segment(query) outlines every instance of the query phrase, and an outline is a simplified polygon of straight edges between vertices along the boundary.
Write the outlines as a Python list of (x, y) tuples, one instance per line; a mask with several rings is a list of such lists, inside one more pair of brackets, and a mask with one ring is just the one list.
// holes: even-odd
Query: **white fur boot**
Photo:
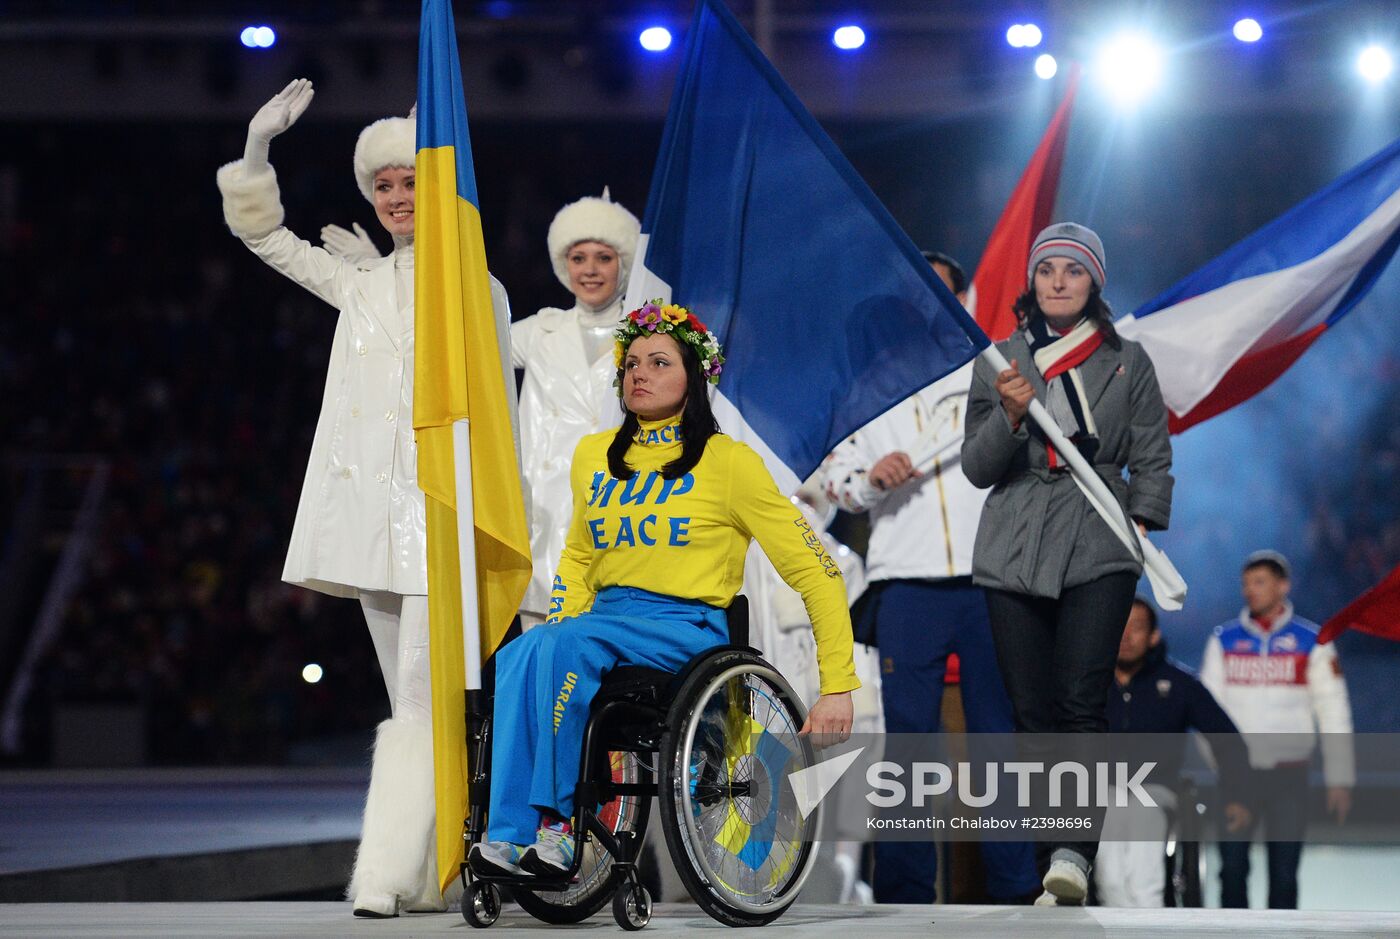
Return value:
[[(348, 892), (357, 916), (395, 917), (400, 907), (416, 906), (424, 893), (424, 858), (434, 842), (435, 807), (432, 733), (428, 721), (392, 717), (379, 725), (373, 757), (370, 783), (366, 801), (361, 839)], [(435, 875), (427, 885), (429, 893), (436, 893)]]
[(427, 850), (419, 875), (419, 892), (415, 895), (404, 899), (401, 905), (406, 912), (445, 912), (448, 907), (448, 901), (438, 887), (436, 848), (436, 836), (429, 838)]

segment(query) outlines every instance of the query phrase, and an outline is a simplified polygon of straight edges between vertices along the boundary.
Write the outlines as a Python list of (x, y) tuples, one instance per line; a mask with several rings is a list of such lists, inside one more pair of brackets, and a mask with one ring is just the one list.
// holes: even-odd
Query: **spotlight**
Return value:
[(659, 26), (653, 26), (642, 31), (639, 36), (639, 43), (647, 51), (657, 53), (667, 50), (672, 45), (672, 35), (667, 28)]
[(838, 28), (833, 32), (832, 41), (836, 47), (845, 50), (854, 50), (862, 47), (866, 40), (865, 32), (861, 27), (854, 25), (845, 25)]
[(1110, 95), (1123, 105), (1131, 105), (1141, 100), (1160, 83), (1162, 71), (1162, 54), (1159, 48), (1142, 34), (1123, 34), (1110, 41), (1101, 51), (1096, 64), (1096, 72)]
[(1006, 42), (1014, 48), (1033, 48), (1039, 46), (1043, 38), (1042, 30), (1036, 24), (1014, 24), (1006, 30)]
[(240, 34), (240, 40), (243, 45), (248, 48), (257, 48), (256, 34), (257, 28), (252, 26), (248, 26), (243, 29)]
[(1263, 34), (1262, 28), (1258, 21), (1252, 18), (1243, 18), (1234, 23), (1233, 34), (1236, 39), (1245, 43), (1253, 43), (1259, 41)]
[(309, 684), (314, 684), (319, 682), (323, 676), (323, 668), (318, 664), (312, 663), (304, 666), (301, 674), (304, 681)]
[(255, 45), (260, 48), (270, 48), (276, 43), (276, 34), (272, 28), (264, 25), (257, 27), (253, 30), (252, 37)]
[(1380, 45), (1372, 45), (1365, 48), (1359, 55), (1357, 61), (1357, 70), (1365, 80), (1373, 84), (1377, 84), (1385, 80), (1392, 73), (1394, 65), (1392, 57), (1389, 51)]
[(1057, 74), (1058, 68), (1058, 63), (1054, 56), (1049, 54), (1042, 54), (1035, 59), (1034, 67), (1035, 73), (1040, 79), (1047, 80), (1051, 79)]

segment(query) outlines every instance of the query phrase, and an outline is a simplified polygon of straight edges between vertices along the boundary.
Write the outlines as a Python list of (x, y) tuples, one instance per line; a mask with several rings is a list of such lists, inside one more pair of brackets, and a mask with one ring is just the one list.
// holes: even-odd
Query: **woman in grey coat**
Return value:
[[(1022, 327), (999, 345), (1012, 367), (998, 374), (982, 359), (974, 369), (962, 453), (963, 470), (974, 486), (993, 489), (984, 506), (974, 546), (973, 580), (985, 588), (999, 666), (1012, 702), (1018, 733), (1106, 733), (1105, 705), (1120, 639), (1142, 571), (1140, 564), (1091, 507), (1060, 457), (1026, 415), (1030, 400), (1037, 397), (1143, 531), (1168, 527), (1173, 482), (1167, 414), (1151, 361), (1140, 345), (1117, 336), (1101, 293), (1105, 277), (1104, 254), (1098, 235), (1083, 226), (1060, 222), (1037, 235), (1028, 265), (1028, 289), (1014, 304)], [(1098, 841), (1039, 843), (1046, 892), (1037, 903), (1082, 904)]]

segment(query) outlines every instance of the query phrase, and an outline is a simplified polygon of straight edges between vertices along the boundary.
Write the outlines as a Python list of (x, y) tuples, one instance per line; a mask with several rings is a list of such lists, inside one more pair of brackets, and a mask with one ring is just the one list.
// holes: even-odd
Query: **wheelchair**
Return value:
[(1206, 807), (1201, 801), (1201, 795), (1194, 781), (1184, 775), (1178, 782), (1176, 789), (1176, 809), (1168, 813), (1168, 839), (1164, 858), (1166, 877), (1163, 900), (1165, 907), (1198, 908), (1203, 906), (1203, 885), (1205, 862), (1201, 849)]
[[(747, 600), (739, 596), (726, 612), (730, 643), (702, 652), (676, 674), (635, 666), (620, 666), (607, 673), (592, 703), (585, 731), (572, 825), (577, 845), (571, 868), (556, 879), (521, 874), (483, 875), (461, 864), (463, 917), (474, 928), (490, 927), (501, 915), (503, 887), (531, 916), (551, 924), (582, 923), (610, 903), (617, 925), (627, 931), (642, 930), (650, 921), (652, 900), (638, 877), (637, 862), (647, 830), (652, 797), (656, 796), (666, 847), (686, 889), (702, 909), (715, 920), (733, 927), (764, 925), (778, 918), (797, 897), (815, 861), (821, 807), (803, 818), (785, 776), (816, 763), (808, 738), (797, 736), (807, 712), (791, 687), (748, 641)], [(491, 744), (490, 713), (480, 692), (468, 692), (468, 771), (473, 800), (464, 835), (468, 847), (487, 833)]]

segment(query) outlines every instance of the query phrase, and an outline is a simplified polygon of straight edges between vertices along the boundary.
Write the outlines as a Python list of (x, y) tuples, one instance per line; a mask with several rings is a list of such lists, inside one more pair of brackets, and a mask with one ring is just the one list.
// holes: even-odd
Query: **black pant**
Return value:
[[(1297, 909), (1298, 871), (1308, 813), (1308, 768), (1304, 765), (1252, 771), (1254, 781), (1250, 791), (1261, 795), (1252, 801), (1254, 816), (1251, 833), (1262, 821), (1267, 838), (1268, 906), (1272, 909)], [(1248, 908), (1247, 883), (1250, 868), (1249, 854), (1251, 845), (1249, 840), (1220, 841), (1221, 869), (1221, 905), (1225, 908)]]
[[(1124, 572), (1106, 575), (1087, 584), (1065, 589), (1057, 600), (988, 588), (987, 602), (999, 665), (1012, 705), (1018, 733), (1107, 733), (1106, 703), (1122, 633), (1133, 602), (1138, 577)], [(1042, 841), (1037, 844), (1040, 867), (1045, 870), (1056, 848), (1069, 848), (1091, 864), (1097, 851), (1097, 841), (1051, 843)], [(1103, 809), (1096, 809), (1098, 825), (1101, 829)]]

